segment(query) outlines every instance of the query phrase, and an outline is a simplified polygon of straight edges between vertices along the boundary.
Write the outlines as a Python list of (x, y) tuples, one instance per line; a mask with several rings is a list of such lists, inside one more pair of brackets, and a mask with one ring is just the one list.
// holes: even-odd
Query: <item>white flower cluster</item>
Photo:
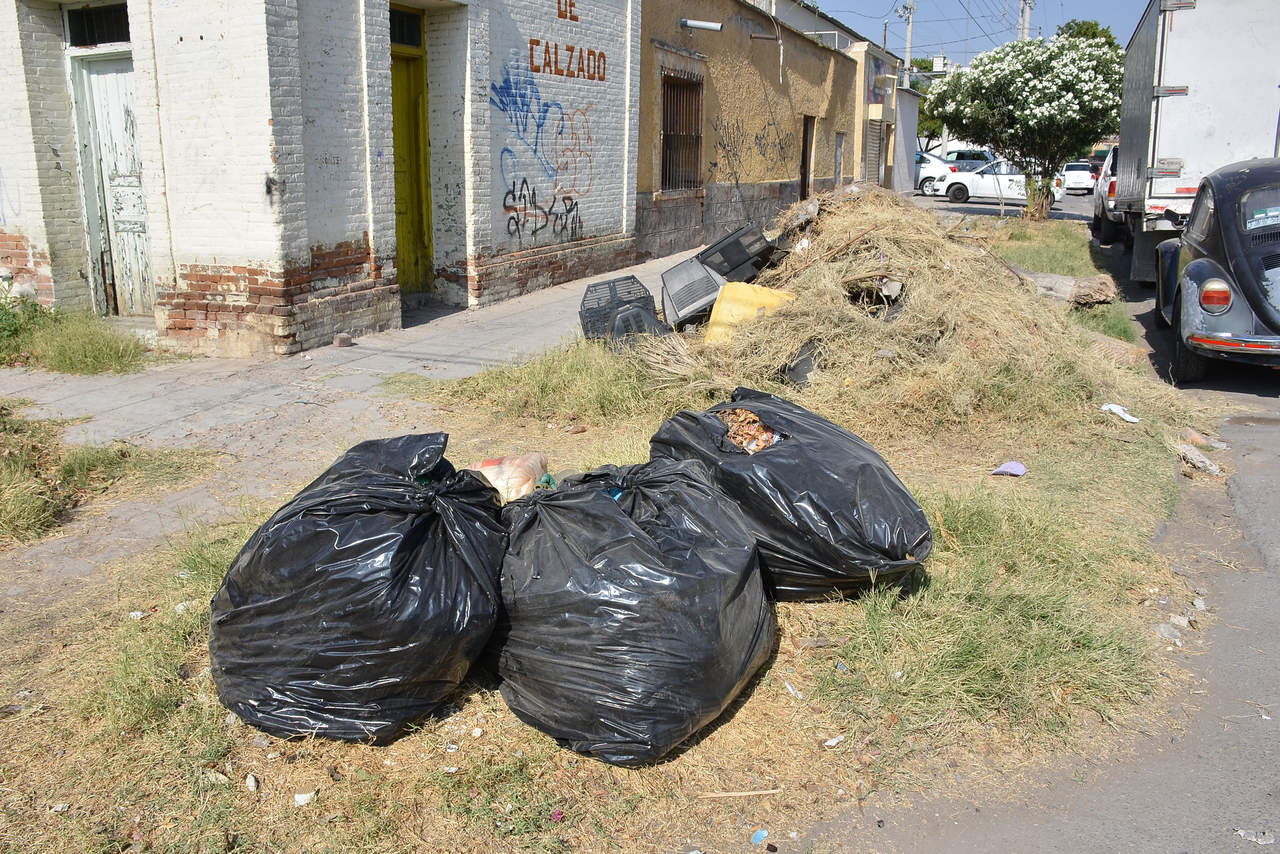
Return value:
[(1034, 163), (1046, 170), (1057, 170), (1068, 156), (1118, 128), (1123, 54), (1102, 40), (1061, 36), (1049, 40), (1039, 39), (1009, 42), (976, 57), (967, 68), (956, 70), (929, 88), (925, 107), (942, 120), (954, 133), (1028, 166)]

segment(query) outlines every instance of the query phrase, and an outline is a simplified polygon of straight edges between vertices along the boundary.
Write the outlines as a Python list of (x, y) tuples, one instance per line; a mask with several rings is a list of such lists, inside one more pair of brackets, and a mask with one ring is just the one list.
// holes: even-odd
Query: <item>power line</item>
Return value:
[(961, 6), (965, 11), (969, 18), (987, 38), (991, 41), (994, 46), (998, 46), (999, 42), (997, 42), (995, 38), (991, 36), (972, 14), (972, 13), (964, 1), (965, 0), (959, 0)]

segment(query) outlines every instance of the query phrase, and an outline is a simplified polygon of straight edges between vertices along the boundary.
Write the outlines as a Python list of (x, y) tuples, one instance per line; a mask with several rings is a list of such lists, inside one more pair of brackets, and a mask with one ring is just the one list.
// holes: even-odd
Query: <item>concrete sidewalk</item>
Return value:
[(0, 611), (42, 614), (72, 599), (80, 588), (102, 582), (104, 566), (138, 555), (192, 526), (237, 516), (246, 501), (276, 502), (321, 471), (343, 450), (364, 439), (436, 430), (429, 403), (386, 395), (379, 389), (384, 378), (402, 372), (447, 379), (473, 374), (488, 365), (540, 352), (580, 333), (578, 307), (584, 290), (591, 282), (631, 274), (660, 296), (661, 272), (692, 254), (693, 250), (618, 271), (567, 283), (486, 308), (464, 311), (439, 307), (406, 315), (406, 329), (360, 337), (352, 348), (326, 347), (289, 357), (264, 360), (193, 359), (157, 365), (137, 374), (82, 377), (22, 369), (0, 369), (0, 397), (31, 400), (23, 416), (77, 419), (63, 431), (67, 442), (105, 444), (119, 439), (151, 447), (198, 447), (219, 452), (218, 469), (201, 481), (169, 494), (93, 504), (72, 514), (49, 540), (0, 552)]
[(472, 375), (486, 366), (541, 352), (579, 333), (578, 307), (583, 293), (592, 282), (633, 274), (659, 298), (662, 272), (698, 250), (691, 250), (628, 268), (559, 285), (489, 307), (466, 311), (440, 306), (405, 314), (405, 329), (363, 336), (350, 348), (324, 347), (294, 356), (267, 360), (196, 359), (156, 366), (137, 374), (79, 377), (21, 369), (0, 369), (0, 397), (27, 398), (36, 404), (25, 412), (36, 417), (91, 418), (88, 422), (67, 428), (68, 441), (103, 442), (120, 439), (153, 444), (185, 444), (192, 436), (248, 424), (292, 406), (339, 405), (357, 420), (363, 407), (352, 401), (329, 400), (331, 392), (358, 396), (377, 387), (389, 375), (408, 372), (441, 379)]

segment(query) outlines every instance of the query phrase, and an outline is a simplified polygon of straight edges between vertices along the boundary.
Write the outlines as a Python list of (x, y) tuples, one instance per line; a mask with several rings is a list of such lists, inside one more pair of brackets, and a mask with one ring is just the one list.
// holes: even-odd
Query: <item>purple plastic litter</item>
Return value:
[(1021, 477), (1027, 473), (1027, 468), (1022, 463), (1015, 461), (1009, 461), (1004, 463), (991, 472), (992, 475), (1000, 476)]

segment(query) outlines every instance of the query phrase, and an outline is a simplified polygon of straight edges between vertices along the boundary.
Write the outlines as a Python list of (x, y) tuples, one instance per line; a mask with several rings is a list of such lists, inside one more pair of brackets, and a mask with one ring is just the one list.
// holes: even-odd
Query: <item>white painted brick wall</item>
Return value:
[[(506, 250), (556, 244), (573, 238), (618, 233), (634, 226), (634, 123), (637, 106), (639, 55), (639, 9), (628, 0), (574, 0), (575, 22), (557, 14), (569, 0), (502, 1), (493, 3), (488, 17), (489, 71), (488, 103), (489, 175), (488, 212), (491, 246)], [(590, 63), (579, 64), (584, 49), (605, 55), (604, 80), (592, 79)], [(565, 74), (548, 73), (546, 45), (551, 44), (551, 63)], [(573, 45), (573, 76), (568, 72), (569, 45)], [(483, 129), (478, 121), (473, 129), (474, 138), (483, 139)], [(588, 72), (588, 78), (575, 75), (580, 68)], [(476, 222), (478, 237), (484, 229)]]
[(394, 269), (396, 247), (395, 234), (394, 157), (391, 98), (390, 59), (390, 29), (387, 3), (383, 0), (375, 3), (363, 3), (361, 8), (365, 58), (365, 114), (367, 138), (363, 144), (362, 156), (367, 158), (366, 219), (375, 259), (385, 267), (384, 273), (390, 274)]
[[(269, 196), (265, 190), (267, 178), (276, 176), (273, 153), (287, 166), (297, 161), (301, 153), (288, 145), (274, 151), (268, 67), (267, 17), (262, 3), (251, 0), (219, 0), (207, 3), (155, 0), (152, 5), (164, 164), (176, 263), (243, 263), (250, 261), (276, 266), (282, 263), (281, 205), (294, 201), (287, 187)], [(281, 79), (278, 94), (279, 99), (301, 101), (299, 82)], [(160, 188), (148, 188), (148, 210), (164, 210), (151, 199)], [(133, 18), (131, 28), (143, 23)]]
[(5, 0), (0, 5), (0, 56), (8, 57), (4, 86), (0, 86), (0, 114), (4, 117), (5, 131), (0, 133), (0, 228), (7, 232), (23, 234), (42, 248), (48, 245), (43, 221), (30, 111), (28, 107), (25, 70), (23, 66), (17, 6), (14, 0)]
[(21, 45), (21, 53), (8, 55), (16, 71), (19, 64), (25, 77), (28, 117), (39, 195), (28, 209), (28, 217), (41, 216), (43, 226), (28, 234), (47, 246), (52, 261), (55, 299), (69, 309), (90, 309), (92, 305), (86, 265), (87, 256), (77, 164), (76, 143), (63, 53), (64, 33), (61, 9), (57, 4), (19, 0), (15, 6)]

